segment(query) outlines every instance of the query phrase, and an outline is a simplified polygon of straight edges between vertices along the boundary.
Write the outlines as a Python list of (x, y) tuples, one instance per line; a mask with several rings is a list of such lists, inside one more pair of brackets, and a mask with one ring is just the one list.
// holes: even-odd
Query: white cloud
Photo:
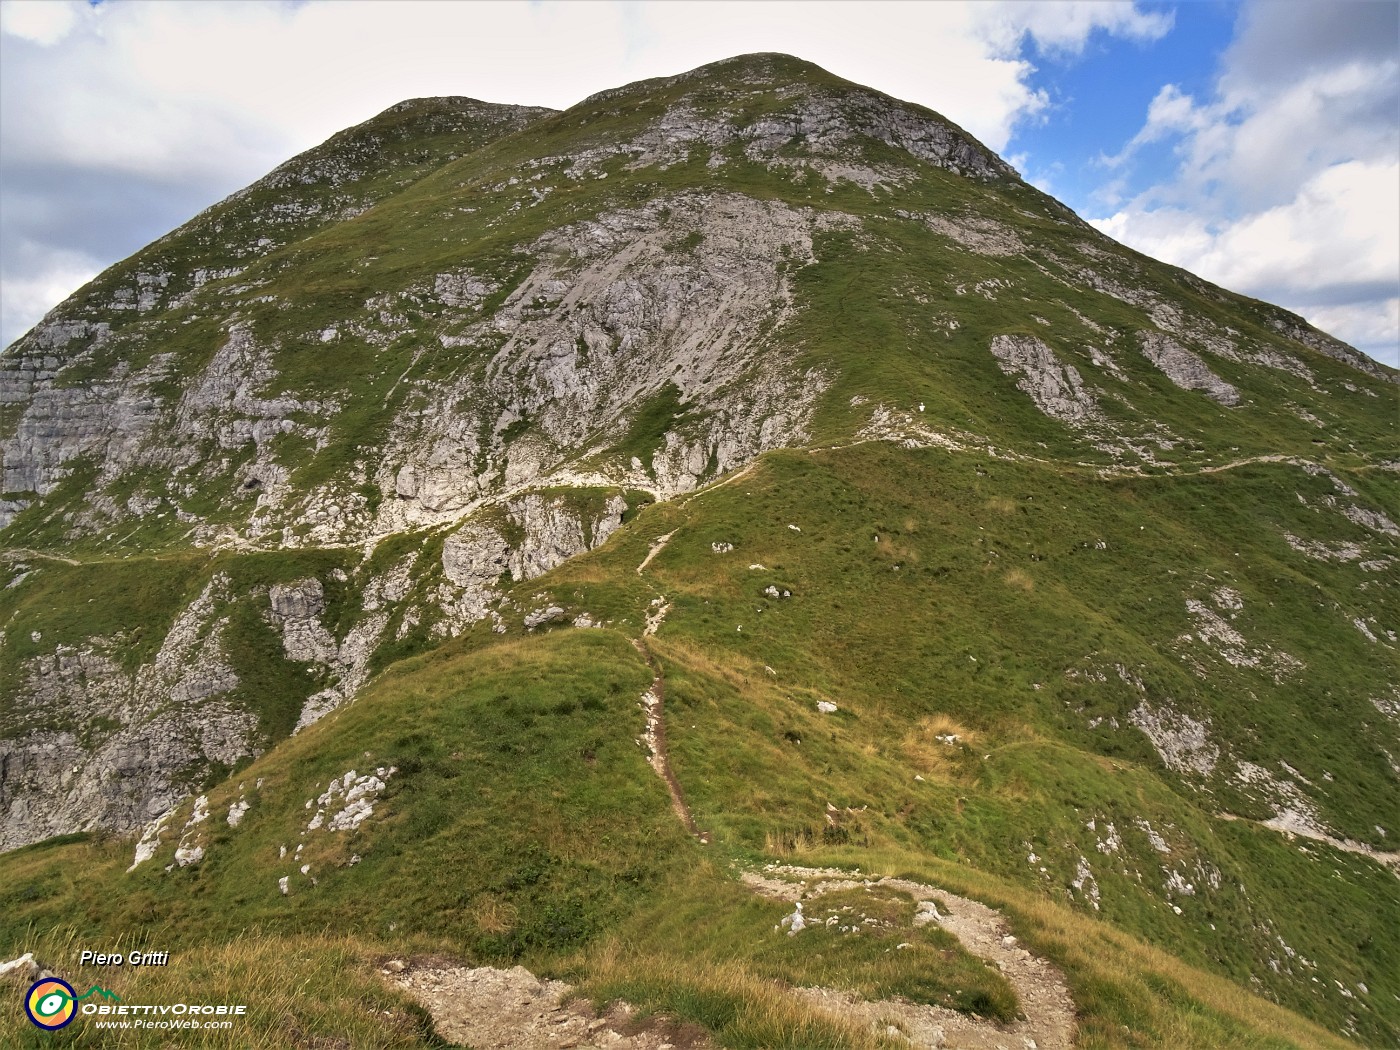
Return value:
[(1095, 30), (1138, 37), (1161, 28), (1162, 16), (1139, 14), (1132, 4), (1080, 2), (1046, 4), (758, 3), (479, 2), (473, 4), (342, 2), (292, 4), (260, 0), (189, 3), (124, 2), (88, 10), (79, 18), (69, 6), (5, 1), (6, 22), (35, 23), (21, 36), (33, 41), (49, 10), (66, 12), (62, 31), (46, 30), (51, 49), (14, 48), (4, 62), (14, 104), (5, 108), (7, 147), (33, 157), (169, 174), (173, 167), (214, 165), (249, 148), (278, 155), (304, 148), (407, 97), (461, 93), (496, 101), (566, 107), (595, 91), (637, 79), (674, 73), (738, 53), (776, 49), (811, 59), (838, 74), (938, 109), (998, 150), (1004, 146), (1016, 121), (1043, 108), (1045, 99), (1025, 83), (1032, 70), (1018, 55), (1019, 40), (1028, 33), (1048, 47), (1077, 51)]
[[(1400, 343), (1400, 324), (1391, 305), (1400, 291), (1400, 139), (1394, 115), (1400, 96), (1400, 58), (1396, 49), (1394, 4), (1350, 5), (1369, 26), (1337, 29), (1337, 11), (1325, 4), (1266, 4), (1257, 1), (1243, 10), (1238, 36), (1226, 54), (1211, 96), (1200, 99), (1164, 84), (1150, 104), (1142, 127), (1116, 156), (1102, 158), (1115, 177), (1096, 195), (1116, 212), (1091, 222), (1122, 241), (1225, 286), (1288, 307), (1374, 355), (1393, 360)], [(1167, 176), (1125, 202), (1125, 187), (1143, 146), (1171, 142), (1177, 165)], [(1390, 25), (1389, 41), (1377, 41)]]
[(58, 43), (76, 26), (86, 6), (79, 0), (3, 0), (0, 4), (0, 32), (47, 47)]
[(1078, 56), (1096, 31), (1143, 43), (1157, 40), (1169, 33), (1174, 24), (1174, 13), (1167, 11), (1144, 11), (1129, 3), (1085, 3), (1074, 0), (1022, 0), (1018, 2), (978, 5), (974, 15), (986, 37), (996, 40), (1003, 50), (1014, 49), (1023, 34), (1033, 37), (1042, 51), (1063, 56)]
[(1400, 345), (1400, 316), (1396, 316), (1394, 291), (1400, 267), (1400, 164), (1349, 162), (1328, 167), (1301, 186), (1291, 202), (1216, 225), (1184, 209), (1122, 210), (1105, 219), (1090, 220), (1102, 231), (1153, 256), (1182, 267), (1220, 285), (1283, 305), (1306, 316), (1312, 323), (1364, 349)]
[(1313, 306), (1306, 304), (1295, 304), (1292, 308), (1316, 327), (1333, 334), (1378, 360), (1395, 368), (1400, 368), (1400, 297), (1336, 306)]
[[(1230, 203), (1242, 207), (1265, 207), (1288, 199), (1298, 186), (1324, 167), (1343, 161), (1396, 156), (1394, 109), (1400, 64), (1393, 60), (1377, 63), (1352, 62), (1305, 76), (1285, 86), (1233, 91), (1221, 105), (1225, 115), (1213, 108), (1195, 116), (1200, 122), (1187, 155), (1193, 183), (1205, 185), (1217, 180)], [(1374, 119), (1386, 110), (1388, 119)], [(1236, 122), (1228, 113), (1242, 114)]]
[(1353, 162), (1328, 167), (1301, 185), (1290, 202), (1251, 215), (1228, 228), (1215, 243), (1207, 264), (1241, 286), (1286, 289), (1295, 296), (1306, 290), (1338, 285), (1394, 282), (1400, 272), (1400, 163)]
[(1174, 133), (1178, 134), (1202, 130), (1208, 122), (1208, 118), (1199, 110), (1193, 97), (1184, 93), (1173, 83), (1162, 86), (1150, 103), (1144, 125), (1118, 154), (1100, 157), (1100, 162), (1112, 169), (1118, 168), (1133, 158), (1142, 146), (1159, 141)]
[(1291, 309), (1339, 338), (1373, 353), (1400, 346), (1400, 323), (1394, 293), (1400, 266), (1400, 164), (1352, 161), (1325, 169), (1300, 187), (1292, 201), (1229, 223), (1211, 224), (1186, 210), (1169, 207), (1149, 211), (1126, 209), (1091, 222), (1107, 235), (1216, 283)]
[(406, 98), (460, 93), (490, 100), (561, 106), (605, 85), (625, 59), (621, 4), (277, 3), (261, 0), (233, 3), (133, 3), (102, 6), (53, 49), (8, 45), (5, 54), (4, 130), (7, 151), (33, 162), (89, 166), (163, 178), (204, 178), (220, 170), (228, 172), (230, 190), (261, 174), (277, 162)]
[(1328, 288), (1383, 285), (1396, 280), (1400, 266), (1400, 163), (1347, 162), (1324, 169), (1297, 189), (1292, 201), (1229, 222), (1213, 223), (1184, 209), (1168, 207), (1151, 210), (1125, 209), (1106, 219), (1090, 220), (1101, 230), (1157, 257), (1183, 267), (1224, 286), (1256, 294), (1263, 292), (1291, 297), (1324, 295)]

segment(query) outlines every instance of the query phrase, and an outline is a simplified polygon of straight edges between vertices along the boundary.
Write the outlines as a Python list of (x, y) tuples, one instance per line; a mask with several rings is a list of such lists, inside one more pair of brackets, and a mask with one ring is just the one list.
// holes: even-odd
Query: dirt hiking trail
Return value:
[(633, 1008), (622, 1002), (613, 1003), (602, 1017), (595, 1013), (586, 999), (565, 1002), (573, 988), (563, 982), (538, 979), (522, 966), (504, 970), (487, 967), (472, 968), (435, 960), (405, 962), (393, 960), (380, 971), (431, 1013), (437, 1033), (448, 1042), (483, 1050), (718, 1050), (700, 1027), (657, 1017), (637, 1021)]
[(917, 926), (935, 923), (956, 936), (969, 952), (993, 964), (1012, 986), (1020, 1000), (1025, 1019), (1006, 1026), (943, 1008), (897, 1000), (868, 1001), (852, 993), (828, 989), (800, 988), (797, 992), (838, 1017), (864, 1019), (877, 1031), (892, 1035), (891, 1026), (915, 1047), (978, 1050), (1071, 1050), (1076, 1030), (1075, 1008), (1063, 976), (1056, 967), (1019, 946), (1000, 913), (980, 903), (939, 888), (902, 879), (867, 876), (840, 870), (769, 864), (761, 873), (747, 872), (742, 876), (744, 883), (759, 894), (789, 901), (809, 900), (825, 893), (852, 889), (881, 887), (909, 894), (919, 904), (913, 923)]

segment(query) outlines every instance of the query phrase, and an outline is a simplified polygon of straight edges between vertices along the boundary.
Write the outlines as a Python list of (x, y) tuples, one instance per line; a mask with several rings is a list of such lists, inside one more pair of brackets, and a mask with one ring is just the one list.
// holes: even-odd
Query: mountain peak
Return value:
[(784, 53), (756, 53), (710, 63), (674, 76), (646, 80), (597, 93), (560, 116), (563, 122), (596, 122), (617, 134), (619, 118), (632, 117), (621, 126), (634, 134), (633, 143), (647, 155), (675, 154), (696, 143), (765, 165), (817, 158), (819, 170), (836, 161), (853, 171), (865, 160), (887, 169), (923, 162), (978, 179), (1018, 178), (1013, 168), (964, 130), (936, 112), (837, 77), (817, 65)]
[(850, 84), (813, 62), (782, 52), (755, 52), (717, 60), (700, 66), (678, 75), (676, 79), (695, 80), (714, 80), (724, 84), (768, 84), (776, 86), (792, 86), (816, 84), (845, 85)]
[(581, 101), (581, 106), (631, 95), (654, 93), (675, 85), (700, 81), (716, 82), (724, 86), (735, 86), (746, 83), (764, 83), (772, 85), (795, 84), (822, 78), (840, 82), (837, 78), (816, 64), (787, 54), (774, 52), (757, 52), (713, 61), (677, 74), (644, 79), (597, 92)]

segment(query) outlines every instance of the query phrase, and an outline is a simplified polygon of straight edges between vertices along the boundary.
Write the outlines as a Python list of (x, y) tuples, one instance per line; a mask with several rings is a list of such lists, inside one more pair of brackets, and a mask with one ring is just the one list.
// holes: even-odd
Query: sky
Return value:
[(0, 346), (7, 345), (93, 276), (294, 155), (406, 98), (442, 94), (564, 109), (596, 91), (751, 51), (782, 51), (946, 115), (1015, 164), (1025, 177), (1122, 242), (1239, 292), (1280, 304), (1390, 365), (1400, 365), (1400, 4), (1393, 0), (1194, 0), (1172, 3), (1090, 0), (1000, 0), (878, 3), (567, 0), (457, 3), (353, 0), (0, 0)]

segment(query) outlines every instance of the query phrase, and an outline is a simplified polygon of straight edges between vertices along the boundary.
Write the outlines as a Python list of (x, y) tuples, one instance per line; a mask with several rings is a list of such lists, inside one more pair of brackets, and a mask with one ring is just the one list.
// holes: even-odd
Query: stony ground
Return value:
[[(744, 873), (744, 882), (757, 893), (786, 900), (815, 898), (832, 891), (879, 887), (907, 893), (920, 903), (913, 925), (935, 922), (959, 938), (967, 950), (995, 965), (1019, 995), (1024, 1018), (1009, 1026), (946, 1009), (897, 999), (871, 1001), (849, 991), (825, 988), (795, 988), (793, 994), (842, 1019), (863, 1021), (880, 1034), (903, 1039), (921, 1050), (1070, 1050), (1076, 1029), (1074, 1005), (1062, 974), (1053, 965), (1021, 948), (998, 912), (980, 903), (927, 885), (891, 878), (862, 878), (840, 870), (771, 865), (761, 873)], [(539, 979), (525, 969), (470, 968), (432, 959), (409, 963), (393, 960), (381, 970), (430, 1012), (440, 1036), (479, 1050), (559, 1050), (593, 1048), (612, 1050), (700, 1050), (714, 1046), (700, 1028), (661, 1018), (636, 1019), (632, 1007), (619, 1001), (600, 1017), (585, 1000), (569, 1000), (572, 987), (562, 982)]]
[(612, 1004), (606, 1014), (598, 1016), (586, 1000), (568, 1000), (572, 987), (562, 982), (538, 979), (522, 966), (504, 970), (489, 967), (471, 968), (433, 960), (406, 962), (392, 960), (381, 970), (431, 1013), (437, 1032), (447, 1041), (481, 1050), (712, 1050), (713, 1045), (700, 1027), (659, 1018), (636, 1019), (632, 1007), (620, 1002)]
[(858, 888), (882, 887), (910, 894), (920, 904), (913, 924), (936, 923), (957, 937), (968, 951), (994, 964), (1017, 992), (1025, 1019), (1006, 1026), (943, 1008), (897, 1000), (869, 1001), (847, 991), (817, 988), (797, 989), (797, 993), (832, 1013), (848, 1019), (859, 1018), (885, 1034), (902, 1036), (917, 1048), (973, 1050), (1070, 1050), (1076, 1030), (1075, 1008), (1062, 973), (1056, 967), (1019, 946), (1000, 913), (980, 903), (934, 887), (901, 879), (854, 876), (841, 870), (772, 865), (760, 873), (746, 873), (743, 881), (758, 893), (787, 900), (811, 899), (829, 892)]

